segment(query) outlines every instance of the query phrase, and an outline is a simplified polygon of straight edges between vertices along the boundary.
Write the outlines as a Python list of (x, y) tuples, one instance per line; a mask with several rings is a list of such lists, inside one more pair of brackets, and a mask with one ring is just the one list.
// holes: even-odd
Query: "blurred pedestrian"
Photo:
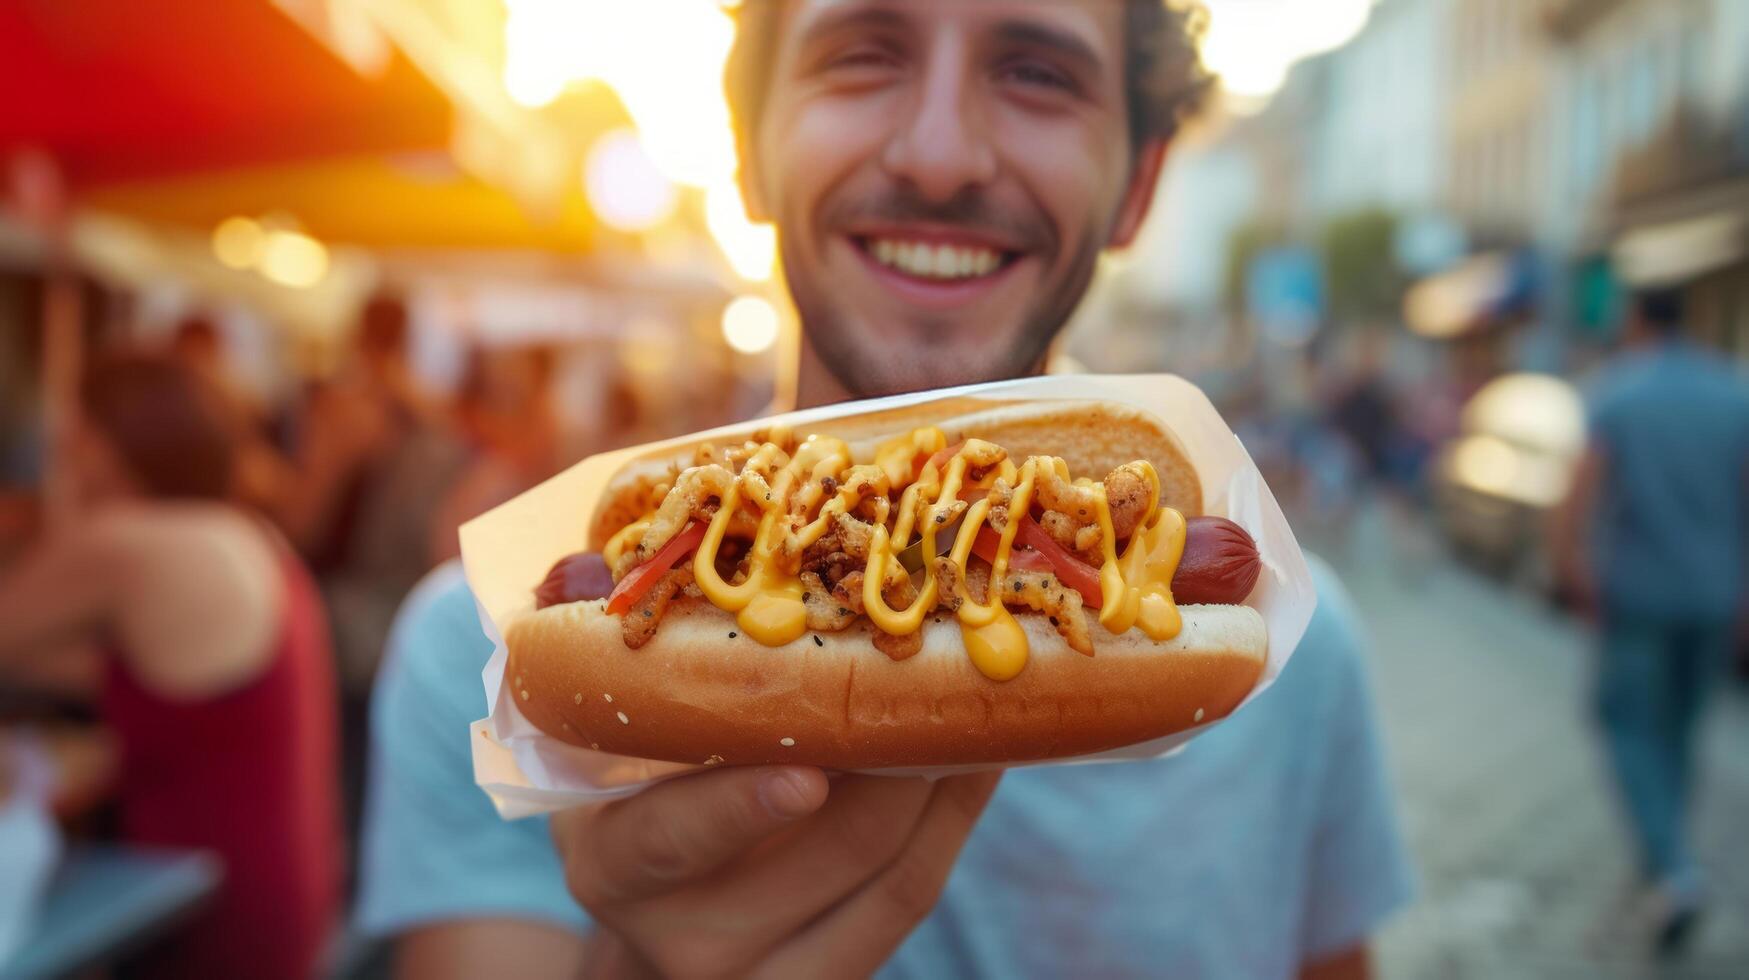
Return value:
[(224, 889), (214, 904), (140, 962), (145, 975), (186, 976), (310, 977), (339, 908), (340, 859), (331, 668), (321, 604), (300, 562), (268, 523), (231, 503), (241, 426), (225, 397), (188, 366), (164, 359), (128, 356), (99, 360), (83, 379), (82, 417), (69, 452), (79, 498), (77, 523), (55, 529), (0, 580), (0, 662), (32, 658), (79, 633), (98, 640), (105, 659), (99, 715), (120, 743), (121, 760), (115, 789), (122, 839), (137, 844), (216, 851), (225, 867)]
[(227, 377), (224, 345), (220, 332), (211, 317), (203, 313), (190, 313), (177, 324), (170, 341), (170, 352), (173, 357), (216, 383), (224, 384)]
[(410, 326), (407, 307), (399, 296), (385, 292), (372, 297), (363, 308), (352, 352), (335, 377), (313, 386), (292, 429), (293, 478), (286, 483), (274, 512), (317, 576), (333, 620), (335, 652), (345, 693), (361, 703), (367, 693), (397, 604), (437, 559), (430, 551), (432, 518), (467, 461), (467, 453), (442, 405), (422, 388), (409, 363)]
[(456, 398), (454, 413), (469, 457), (433, 514), (429, 546), (432, 564), (459, 556), (458, 525), (554, 475), (560, 464), (560, 424), (554, 397), (555, 352), (550, 348), (530, 345), (510, 347), (479, 347), (470, 355), (468, 367)]
[(1387, 341), (1381, 332), (1370, 332), (1360, 337), (1354, 365), (1338, 382), (1330, 397), (1329, 416), (1332, 426), (1349, 440), (1365, 467), (1365, 476), (1376, 489), (1388, 489), (1393, 479), (1394, 454), (1400, 431), (1398, 401), (1386, 375), (1385, 364)]
[(1611, 769), (1635, 838), (1662, 949), (1675, 949), (1687, 936), (1703, 902), (1701, 871), (1688, 841), (1686, 825), (1693, 793), (1696, 732), (1710, 691), (1722, 677), (1749, 580), (1749, 384), (1721, 358), (1682, 338), (1682, 303), (1674, 291), (1650, 291), (1638, 297), (1625, 351), (1608, 365), (1590, 397), (1590, 442), (1557, 528), (1556, 556), (1565, 588), (1597, 621), (1601, 633), (1595, 704)]
[(223, 332), (208, 314), (196, 312), (183, 317), (173, 332), (169, 347), (169, 356), (201, 376), (205, 383), (221, 392), (234, 407), (243, 426), (233, 490), (233, 501), (256, 510), (272, 514), (287, 488), (297, 486), (298, 472), (272, 442), (268, 413), (252, 392), (239, 383), (231, 367)]

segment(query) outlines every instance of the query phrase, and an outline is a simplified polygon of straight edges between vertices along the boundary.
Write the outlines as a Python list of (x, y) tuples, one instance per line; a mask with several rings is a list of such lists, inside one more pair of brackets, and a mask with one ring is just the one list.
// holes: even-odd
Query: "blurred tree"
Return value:
[(1407, 282), (1393, 257), (1398, 218), (1383, 208), (1367, 208), (1334, 216), (1325, 223), (1319, 238), (1319, 250), (1323, 258), (1330, 310), (1338, 327), (1395, 320)]

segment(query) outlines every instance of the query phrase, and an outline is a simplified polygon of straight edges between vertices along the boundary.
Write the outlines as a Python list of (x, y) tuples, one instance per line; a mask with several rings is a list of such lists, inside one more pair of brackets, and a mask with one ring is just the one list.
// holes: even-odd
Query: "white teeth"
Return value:
[(1001, 263), (1001, 256), (991, 249), (976, 247), (967, 248), (882, 238), (869, 240), (867, 250), (880, 263), (916, 277), (947, 280), (987, 275), (996, 270)]

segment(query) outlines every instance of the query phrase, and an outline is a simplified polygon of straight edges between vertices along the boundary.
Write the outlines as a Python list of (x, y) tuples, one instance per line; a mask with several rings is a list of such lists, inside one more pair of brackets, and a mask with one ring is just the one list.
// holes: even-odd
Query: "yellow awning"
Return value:
[(79, 198), (81, 205), (154, 224), (180, 226), (206, 234), (229, 216), (259, 217), (279, 213), (291, 216), (302, 230), (325, 242), (383, 249), (537, 250), (575, 254), (590, 250), (596, 224), (580, 191), (567, 192), (554, 214), (537, 216), (509, 194), (461, 173), (443, 153), (402, 157), (349, 157), (85, 187)]

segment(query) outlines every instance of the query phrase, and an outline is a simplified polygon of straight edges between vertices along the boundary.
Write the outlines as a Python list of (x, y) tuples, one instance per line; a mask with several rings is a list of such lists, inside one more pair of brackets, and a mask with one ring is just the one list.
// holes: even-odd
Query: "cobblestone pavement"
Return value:
[(1589, 633), (1530, 597), (1433, 558), (1406, 569), (1376, 531), (1371, 548), (1356, 544), (1327, 556), (1341, 571), (1372, 631), (1374, 676), (1408, 835), (1421, 875), (1421, 900), (1390, 923), (1375, 947), (1379, 971), (1387, 980), (1466, 980), (1470, 978), (1749, 978), (1749, 693), (1735, 685), (1715, 699), (1706, 735), (1704, 775), (1695, 825), (1696, 846), (1709, 874), (1711, 904), (1683, 958), (1663, 964), (1648, 955), (1645, 927), (1628, 911), (1629, 855), (1584, 707), (1590, 644)]

